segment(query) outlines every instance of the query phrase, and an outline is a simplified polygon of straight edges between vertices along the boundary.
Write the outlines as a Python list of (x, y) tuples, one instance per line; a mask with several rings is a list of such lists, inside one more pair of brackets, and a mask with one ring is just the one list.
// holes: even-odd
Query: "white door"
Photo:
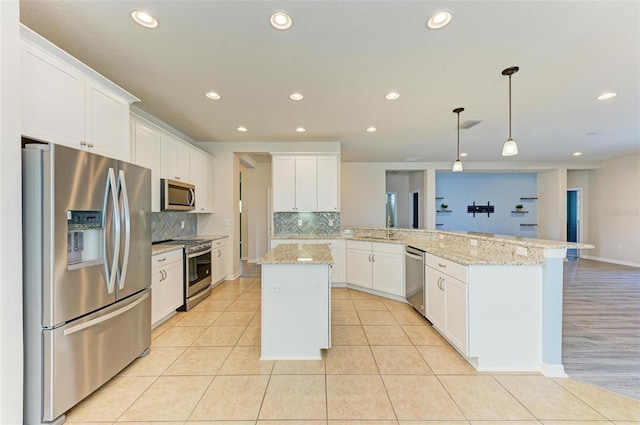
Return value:
[(309, 157), (297, 157), (295, 167), (296, 180), (295, 185), (296, 211), (317, 211), (318, 204), (317, 201), (317, 159), (314, 155)]
[(468, 355), (467, 332), (468, 328), (467, 319), (467, 285), (459, 280), (446, 276), (445, 281), (445, 332), (450, 341), (464, 354)]
[(284, 211), (289, 211), (291, 212), (296, 210), (295, 171), (295, 157), (278, 157), (274, 156), (272, 160), (272, 175), (273, 197), (273, 209), (275, 212)]
[(426, 281), (426, 296), (427, 300), (426, 305), (426, 316), (436, 328), (444, 332), (445, 314), (445, 293), (444, 289), (445, 281), (443, 274), (429, 267), (425, 267), (426, 273), (425, 277)]
[(404, 280), (403, 255), (375, 252), (372, 257), (373, 263), (373, 289), (383, 292), (404, 297), (405, 293)]
[(152, 212), (160, 212), (160, 131), (137, 121), (134, 121), (134, 159), (136, 164), (151, 169), (151, 208)]
[(372, 255), (371, 251), (352, 249), (347, 249), (346, 260), (346, 266), (347, 282), (356, 285), (368, 288), (372, 288), (372, 266), (371, 259)]
[(318, 201), (317, 211), (339, 211), (338, 180), (338, 166), (339, 164), (337, 156), (319, 156), (317, 159), (317, 171), (318, 179), (317, 183), (318, 191), (317, 193)]

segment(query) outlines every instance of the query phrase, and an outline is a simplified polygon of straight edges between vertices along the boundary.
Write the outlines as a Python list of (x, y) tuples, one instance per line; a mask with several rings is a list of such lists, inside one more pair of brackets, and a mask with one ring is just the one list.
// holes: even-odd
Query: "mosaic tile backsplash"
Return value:
[[(304, 213), (286, 212), (276, 212), (274, 215), (274, 235), (340, 235), (340, 213), (336, 212), (308, 212)], [(298, 226), (298, 220), (301, 220), (302, 225)]]
[[(151, 217), (152, 233), (152, 242), (174, 239), (182, 237), (193, 236), (197, 235), (197, 215), (184, 212), (154, 212)], [(180, 227), (182, 222), (184, 222), (184, 228)]]

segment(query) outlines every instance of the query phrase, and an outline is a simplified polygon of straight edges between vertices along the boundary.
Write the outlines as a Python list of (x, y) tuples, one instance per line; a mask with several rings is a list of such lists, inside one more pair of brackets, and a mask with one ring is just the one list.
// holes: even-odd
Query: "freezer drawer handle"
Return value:
[(103, 316), (91, 320), (81, 324), (64, 330), (62, 335), (67, 336), (85, 329), (99, 324), (105, 322), (134, 308), (137, 306), (149, 297), (148, 292), (146, 294), (134, 302), (118, 310), (112, 312)]

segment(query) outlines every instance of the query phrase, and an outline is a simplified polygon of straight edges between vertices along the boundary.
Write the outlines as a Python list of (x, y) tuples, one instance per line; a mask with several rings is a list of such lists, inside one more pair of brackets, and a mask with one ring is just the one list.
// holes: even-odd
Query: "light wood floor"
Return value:
[(564, 264), (563, 347), (563, 363), (567, 374), (571, 377), (640, 400), (640, 269), (631, 267), (577, 258)]

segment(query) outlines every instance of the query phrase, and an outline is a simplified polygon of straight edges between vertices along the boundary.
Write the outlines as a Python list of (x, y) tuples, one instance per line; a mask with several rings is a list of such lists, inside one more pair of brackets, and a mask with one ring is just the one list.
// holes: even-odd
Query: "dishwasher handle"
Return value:
[(413, 254), (408, 252), (405, 252), (406, 257), (420, 261), (423, 261), (423, 257), (418, 255)]

